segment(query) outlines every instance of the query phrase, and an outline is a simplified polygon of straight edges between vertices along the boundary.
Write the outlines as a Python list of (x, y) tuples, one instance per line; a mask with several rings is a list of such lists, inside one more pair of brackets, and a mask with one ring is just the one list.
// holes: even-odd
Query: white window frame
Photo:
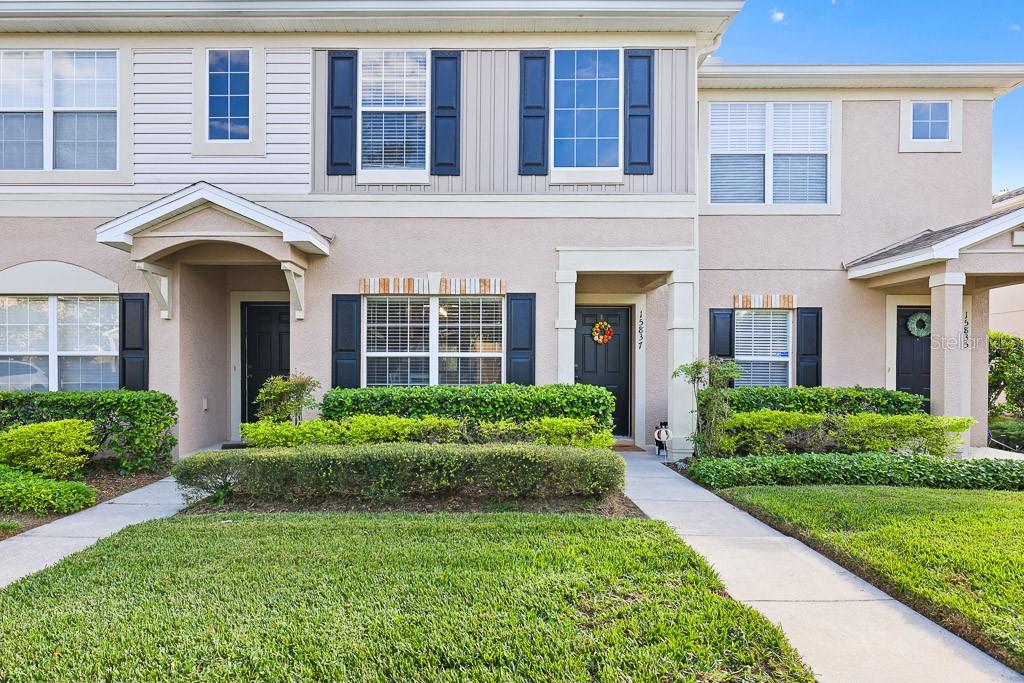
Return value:
[[(708, 137), (705, 170), (707, 180), (706, 201), (710, 207), (734, 207), (738, 206), (755, 207), (826, 207), (831, 205), (833, 200), (833, 130), (834, 126), (833, 113), (833, 103), (828, 100), (732, 101), (722, 101), (716, 100), (709, 103), (707, 122)], [(739, 155), (744, 156), (755, 154), (750, 152), (712, 152), (710, 144), (710, 107), (717, 104), (737, 104), (760, 105), (765, 107), (764, 203), (749, 203), (737, 204), (711, 201), (711, 160), (713, 156)], [(778, 203), (774, 202), (774, 155), (788, 152), (776, 152), (774, 140), (774, 106), (787, 104), (822, 104), (826, 106), (828, 125), (826, 149), (824, 153), (826, 160), (826, 201), (802, 203), (782, 202)]]
[[(905, 97), (900, 100), (900, 153), (959, 153), (963, 151), (963, 97), (950, 97), (946, 94), (925, 92), (915, 98)], [(913, 104), (918, 103), (935, 103), (944, 102), (949, 104), (949, 138), (945, 140), (917, 139), (913, 138)]]
[[(0, 295), (18, 298), (48, 298), (48, 349), (46, 353), (36, 352), (17, 353), (7, 352), (1, 353), (0, 357), (27, 356), (47, 356), (48, 362), (48, 379), (49, 385), (48, 392), (60, 391), (59, 364), (59, 359), (65, 357), (93, 357), (120, 358), (119, 350), (113, 353), (96, 351), (82, 352), (59, 351), (59, 333), (57, 309), (58, 299), (62, 297), (102, 297), (109, 298), (113, 296), (109, 294), (81, 294), (59, 295), (21, 294)], [(118, 320), (119, 333), (122, 322), (119, 311)]]
[[(733, 335), (736, 336), (736, 314), (745, 311), (766, 311), (774, 313), (781, 312), (786, 313), (788, 346), (786, 357), (770, 356), (745, 356), (735, 352), (733, 360), (737, 362), (741, 361), (760, 362), (786, 362), (787, 387), (792, 387), (794, 383), (793, 347), (795, 342), (794, 337), (794, 311), (790, 309), (734, 309)], [(748, 385), (752, 386), (767, 386), (765, 385)]]
[[(549, 90), (548, 97), (550, 113), (548, 131), (549, 183), (554, 184), (586, 184), (590, 183), (613, 184), (624, 184), (624, 150), (625, 120), (624, 101), (625, 79), (624, 48), (574, 47), (557, 47), (550, 50)], [(605, 51), (616, 48), (619, 54), (619, 114), (618, 167), (556, 167), (554, 162), (555, 90), (555, 80), (554, 71), (555, 53), (561, 51)]]
[[(14, 108), (6, 108), (0, 109), (2, 113), (21, 112), (42, 113), (43, 127), (43, 157), (41, 169), (0, 169), (0, 180), (11, 174), (19, 175), (44, 173), (65, 174), (82, 174), (93, 175), (118, 173), (122, 167), (122, 96), (123, 80), (120, 50), (113, 48), (77, 48), (73, 47), (49, 48), (3, 48), (0, 52), (42, 52), (42, 109)], [(54, 159), (55, 153), (54, 120), (56, 113), (77, 112), (85, 113), (96, 112), (102, 113), (111, 111), (115, 113), (114, 168), (106, 169), (55, 169)], [(113, 53), (115, 62), (116, 86), (113, 107), (56, 107), (54, 103), (53, 82), (54, 78), (53, 65), (55, 52), (94, 52)]]
[[(430, 183), (431, 149), (431, 127), (432, 50), (426, 48), (402, 47), (382, 47), (380, 48), (361, 48), (358, 52), (356, 98), (357, 114), (356, 129), (357, 142), (356, 153), (357, 168), (356, 179), (357, 184), (395, 184), (426, 185)], [(364, 111), (379, 112), (397, 112), (410, 113), (423, 112), (425, 117), (425, 152), (423, 169), (363, 169), (362, 128)], [(363, 107), (363, 61), (365, 52), (385, 52), (387, 51), (422, 52), (426, 55), (426, 87), (424, 105), (420, 107), (395, 106)]]
[[(506, 297), (502, 295), (470, 295), (372, 294), (362, 296), (360, 338), (365, 341), (361, 344), (360, 383), (362, 387), (367, 387), (367, 359), (374, 357), (412, 357), (429, 359), (429, 373), (428, 386), (439, 386), (439, 374), (440, 358), (449, 357), (490, 358), (500, 358), (501, 376), (501, 384), (506, 382), (507, 312), (507, 304)], [(366, 349), (368, 312), (367, 299), (388, 298), (427, 298), (429, 302), (428, 331), (428, 352), (371, 352)], [(440, 299), (501, 299), (501, 311), (502, 350), (498, 352), (440, 352)]]
[[(253, 118), (254, 84), (253, 73), (254, 51), (248, 47), (209, 47), (205, 49), (203, 68), (205, 76), (205, 122), (202, 135), (204, 143), (211, 145), (229, 144), (234, 145), (250, 145), (253, 141)], [(248, 117), (249, 121), (248, 132), (248, 137), (244, 139), (213, 139), (209, 137), (209, 126), (210, 116), (209, 107), (210, 95), (209, 91), (210, 55), (212, 51), (246, 51), (248, 55), (248, 96), (249, 100)]]

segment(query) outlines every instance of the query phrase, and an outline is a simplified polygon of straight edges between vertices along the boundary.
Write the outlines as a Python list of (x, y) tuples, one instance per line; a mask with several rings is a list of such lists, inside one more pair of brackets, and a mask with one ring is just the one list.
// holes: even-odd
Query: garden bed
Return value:
[(730, 599), (710, 567), (664, 524), (644, 519), (513, 514), (452, 515), (359, 514), (187, 515), (131, 527), (52, 567), (0, 590), (0, 667), (8, 681), (138, 680), (229, 680), (572, 681), (588, 680), (812, 681), (781, 632), (753, 610)]
[[(97, 490), (97, 504), (109, 500), (167, 477), (170, 469), (168, 465), (158, 466), (155, 469), (124, 475), (119, 472), (113, 462), (94, 461), (86, 466), (82, 478), (83, 482)], [(0, 524), (0, 540), (67, 516), (62, 514), (37, 515), (31, 512), (9, 513), (0, 513), (0, 522), (9, 521), (18, 524), (18, 528), (4, 531), (4, 525)]]

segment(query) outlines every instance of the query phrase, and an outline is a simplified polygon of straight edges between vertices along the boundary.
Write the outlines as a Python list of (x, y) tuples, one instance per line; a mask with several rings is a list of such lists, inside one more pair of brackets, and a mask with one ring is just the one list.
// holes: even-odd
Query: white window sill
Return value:
[(430, 184), (430, 174), (428, 169), (393, 170), (368, 170), (358, 169), (356, 179), (356, 184), (395, 184), (426, 185)]
[(901, 139), (900, 153), (957, 153), (962, 152), (962, 140), (927, 140)]
[(553, 167), (550, 172), (549, 181), (553, 184), (579, 184), (583, 183), (620, 184), (624, 183), (624, 174), (622, 168), (575, 168)]
[(701, 208), (701, 215), (742, 215), (746, 216), (755, 215), (840, 215), (841, 207), (836, 204), (749, 204), (706, 203)]

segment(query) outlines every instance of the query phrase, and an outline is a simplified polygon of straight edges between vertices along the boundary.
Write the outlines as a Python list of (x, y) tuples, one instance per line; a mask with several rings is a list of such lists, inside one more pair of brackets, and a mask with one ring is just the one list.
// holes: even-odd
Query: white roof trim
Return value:
[(1000, 234), (1021, 226), (1024, 222), (1024, 206), (1017, 210), (998, 217), (929, 247), (884, 259), (848, 268), (848, 279), (862, 279), (874, 277), (934, 263), (959, 258), (961, 250)]
[(700, 89), (748, 88), (991, 88), (1000, 96), (1024, 83), (1024, 64), (897, 64), (875, 65), (740, 65), (706, 63), (699, 69), (699, 85)]
[(330, 241), (310, 226), (208, 183), (199, 182), (148, 204), (96, 228), (98, 242), (130, 251), (134, 235), (188, 212), (206, 205), (213, 205), (245, 219), (279, 233), (284, 241), (307, 253), (329, 255)]

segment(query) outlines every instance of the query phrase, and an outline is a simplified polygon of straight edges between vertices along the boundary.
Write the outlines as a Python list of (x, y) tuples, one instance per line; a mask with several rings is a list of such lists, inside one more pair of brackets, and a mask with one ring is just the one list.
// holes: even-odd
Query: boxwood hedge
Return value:
[(77, 392), (72, 391), (48, 392), (0, 391), (0, 431), (14, 426), (69, 419), (78, 419), (92, 422), (96, 432), (99, 448), (113, 453), (124, 471), (134, 471), (148, 468), (157, 463), (169, 460), (176, 441), (172, 431), (177, 419), (177, 404), (168, 394), (152, 391), (113, 390)]
[(830, 453), (736, 458), (706, 458), (695, 461), (689, 468), (688, 475), (700, 484), (717, 489), (745, 486), (774, 485), (869, 485), (950, 489), (969, 489), (1024, 490), (1024, 461), (1001, 459), (980, 459), (964, 460), (918, 455), (897, 455), (873, 453), (851, 454)]
[(430, 415), (478, 421), (510, 420), (523, 422), (540, 417), (594, 418), (602, 425), (611, 427), (615, 401), (613, 395), (602, 387), (582, 384), (566, 385), (561, 384), (530, 386), (511, 384), (491, 384), (470, 386), (374, 387), (353, 389), (335, 388), (325, 392), (321, 412), (325, 419), (336, 420), (359, 414), (394, 415), (402, 417), (422, 417)]
[(38, 514), (57, 513), (70, 513), (95, 504), (97, 490), (81, 482), (73, 481), (57, 481), (46, 478), (39, 474), (0, 465), (0, 512), (34, 512)]
[(231, 494), (263, 500), (316, 500), (334, 498), (388, 499), (406, 496), (428, 496), (466, 494), (513, 498), (595, 496), (624, 490), (625, 463), (620, 455), (609, 449), (589, 449), (531, 444), (468, 445), (400, 443), (350, 446), (313, 445), (290, 448), (208, 451), (191, 456), (175, 464), (172, 473), (188, 497), (195, 499), (211, 495)]
[(730, 408), (736, 413), (769, 410), (790, 412), (851, 414), (856, 413), (876, 413), (886, 415), (905, 415), (923, 412), (924, 397), (916, 394), (879, 388), (851, 387), (736, 387), (726, 392)]

